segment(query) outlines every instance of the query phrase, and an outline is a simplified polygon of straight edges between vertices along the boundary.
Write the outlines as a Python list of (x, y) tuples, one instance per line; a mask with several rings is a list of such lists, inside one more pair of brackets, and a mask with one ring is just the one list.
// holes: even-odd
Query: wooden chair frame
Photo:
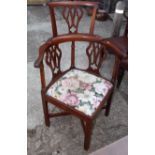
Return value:
[[(111, 48), (113, 49), (115, 56), (115, 62), (112, 74), (112, 77), (110, 81), (114, 85), (119, 67), (121, 57), (119, 49), (117, 49), (111, 45), (107, 44), (102, 37), (96, 35), (84, 34), (67, 34), (69, 35), (64, 35), (58, 36), (48, 40), (48, 41), (41, 46), (39, 50), (39, 54), (38, 58), (35, 62), (34, 66), (41, 69), (40, 70), (41, 86), (42, 86), (41, 91), (42, 100), (44, 113), (45, 121), (46, 126), (50, 126), (50, 118), (53, 117), (68, 115), (70, 114), (75, 116), (79, 118), (81, 121), (85, 136), (84, 142), (84, 146), (85, 150), (88, 150), (90, 143), (93, 120), (95, 119), (97, 115), (101, 110), (101, 109), (105, 109), (105, 115), (108, 116), (109, 114), (114, 87), (112, 88), (111, 89), (107, 95), (103, 100), (100, 105), (97, 109), (93, 114), (92, 116), (85, 115), (85, 114), (61, 102), (50, 96), (47, 96), (46, 93), (49, 87), (54, 83), (61, 77), (66, 73), (72, 69), (78, 69), (75, 65), (75, 50), (72, 50), (72, 55), (71, 59), (72, 59), (70, 68), (66, 71), (62, 72), (60, 68), (61, 54), (62, 52), (59, 46), (61, 43), (77, 41), (80, 42), (89, 42), (89, 46), (86, 50), (87, 57), (88, 55), (89, 64), (88, 68), (85, 71), (91, 74), (98, 75), (96, 76), (102, 77), (99, 71), (103, 58), (99, 59), (99, 62), (97, 66), (96, 64), (96, 68), (92, 68), (90, 64), (94, 63), (97, 58), (97, 55), (95, 57), (93, 62), (89, 59), (90, 55), (88, 54), (89, 48), (91, 45), (92, 47), (92, 52), (97, 51), (103, 55), (107, 54), (106, 53), (106, 47)], [(45, 74), (44, 69), (44, 65), (48, 66), (51, 69), (53, 76), (50, 82), (46, 85)], [(63, 110), (64, 112), (57, 113), (53, 114), (49, 113), (48, 108), (48, 103), (51, 103), (57, 107)], [(55, 67), (52, 65), (56, 65), (57, 70), (55, 73)], [(53, 61), (53, 63), (51, 63), (47, 60)], [(56, 53), (55, 54), (54, 58), (52, 53)], [(96, 44), (100, 44), (101, 49), (100, 47)], [(107, 101), (107, 104), (104, 103)]]

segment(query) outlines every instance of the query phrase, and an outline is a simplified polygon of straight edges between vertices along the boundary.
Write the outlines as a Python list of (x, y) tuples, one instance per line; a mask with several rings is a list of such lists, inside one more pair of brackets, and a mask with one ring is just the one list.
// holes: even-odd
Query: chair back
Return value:
[[(87, 32), (92, 34), (94, 30), (95, 22), (96, 12), (98, 7), (98, 3), (94, 2), (75, 1), (62, 1), (60, 2), (52, 2), (48, 3), (49, 8), (50, 12), (52, 28), (53, 33), (53, 37), (56, 37), (58, 34), (58, 28), (57, 23), (60, 19), (60, 18), (64, 20), (64, 25), (59, 25), (64, 29), (66, 23), (67, 25), (68, 32), (69, 34), (74, 33), (78, 33), (79, 31), (79, 26), (81, 21), (84, 16), (85, 11), (85, 8), (89, 7), (89, 9), (92, 9), (92, 14), (90, 23), (90, 27), (88, 28), (89, 32)], [(59, 20), (56, 20), (56, 17), (59, 17)], [(56, 9), (59, 9), (59, 11), (56, 11)], [(62, 34), (67, 34), (67, 32), (66, 32)]]

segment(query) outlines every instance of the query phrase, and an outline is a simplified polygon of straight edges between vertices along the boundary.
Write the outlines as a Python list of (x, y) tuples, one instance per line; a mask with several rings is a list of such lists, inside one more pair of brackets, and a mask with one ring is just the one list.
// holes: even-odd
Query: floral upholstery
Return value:
[(108, 81), (104, 79), (93, 75), (86, 72), (74, 69), (70, 71), (69, 71), (56, 82), (51, 86), (47, 92), (47, 95), (52, 97), (68, 105), (73, 107), (78, 110), (90, 116), (93, 114), (112, 86), (112, 84)]

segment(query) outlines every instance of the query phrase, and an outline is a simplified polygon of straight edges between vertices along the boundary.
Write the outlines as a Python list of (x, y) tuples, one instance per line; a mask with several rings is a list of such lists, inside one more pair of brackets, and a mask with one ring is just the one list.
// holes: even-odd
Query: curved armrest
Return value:
[(43, 58), (44, 54), (45, 51), (48, 46), (51, 45), (51, 42), (53, 38), (51, 38), (47, 40), (44, 44), (40, 46), (39, 51), (39, 55), (34, 64), (34, 67), (39, 68), (41, 63), (42, 63)]
[(59, 35), (59, 36), (48, 39), (41, 47), (40, 45), (39, 51), (39, 55), (37, 59), (34, 64), (34, 67), (39, 68), (41, 64), (43, 59), (44, 53), (47, 47), (48, 47), (52, 44), (58, 44), (63, 42), (74, 41), (86, 41), (84, 40), (89, 41), (101, 41), (103, 40), (102, 37), (95, 35), (84, 34), (78, 33), (80, 34), (69, 34)]
[(42, 62), (44, 55), (46, 49), (52, 44), (58, 44), (63, 42), (74, 41), (86, 41), (93, 42), (93, 41), (102, 43), (107, 47), (112, 49), (113, 54), (114, 54), (120, 58), (127, 58), (127, 41), (125, 38), (125, 45), (123, 41), (119, 42), (118, 42), (117, 38), (113, 38), (105, 39), (101, 37), (96, 35), (82, 34), (68, 34), (66, 35), (62, 35), (52, 38), (48, 39), (41, 47), (40, 45), (39, 51), (39, 55), (37, 59), (34, 64), (34, 67), (39, 68)]

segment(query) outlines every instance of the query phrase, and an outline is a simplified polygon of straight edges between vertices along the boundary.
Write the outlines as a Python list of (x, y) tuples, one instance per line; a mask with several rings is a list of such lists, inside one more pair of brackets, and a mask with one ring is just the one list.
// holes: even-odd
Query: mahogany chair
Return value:
[[(84, 140), (84, 149), (89, 150), (92, 129), (93, 125), (93, 121), (101, 110), (105, 108), (105, 116), (109, 115), (112, 97), (114, 90), (114, 86), (120, 62), (120, 60), (122, 57), (119, 50), (115, 49), (116, 48), (108, 44), (108, 48), (112, 48), (114, 52), (115, 56), (115, 61), (111, 78), (111, 80), (107, 80), (106, 78), (102, 77), (100, 73), (100, 69), (102, 61), (106, 59), (106, 48), (107, 46), (104, 42), (103, 38), (99, 36), (95, 35), (85, 34), (70, 34), (66, 35), (61, 35), (50, 39), (39, 48), (39, 55), (34, 65), (35, 67), (40, 69), (41, 87), (41, 92), (42, 100), (45, 122), (46, 126), (50, 126), (50, 118), (60, 116), (68, 115), (72, 115), (78, 117), (81, 121), (85, 137)], [(63, 52), (63, 49), (61, 49), (61, 43), (69, 43), (73, 42), (83, 43), (87, 43), (87, 48), (83, 51), (88, 59), (88, 68), (84, 69), (77, 68), (75, 64), (76, 57), (75, 56), (75, 50), (71, 50), (71, 66), (66, 70), (62, 72), (61, 65), (61, 60)], [(63, 111), (58, 113), (50, 113), (48, 107), (49, 104), (52, 104)], [(50, 68), (52, 74), (51, 81), (47, 83), (46, 79), (45, 68)], [(101, 57), (102, 54), (105, 57)]]

